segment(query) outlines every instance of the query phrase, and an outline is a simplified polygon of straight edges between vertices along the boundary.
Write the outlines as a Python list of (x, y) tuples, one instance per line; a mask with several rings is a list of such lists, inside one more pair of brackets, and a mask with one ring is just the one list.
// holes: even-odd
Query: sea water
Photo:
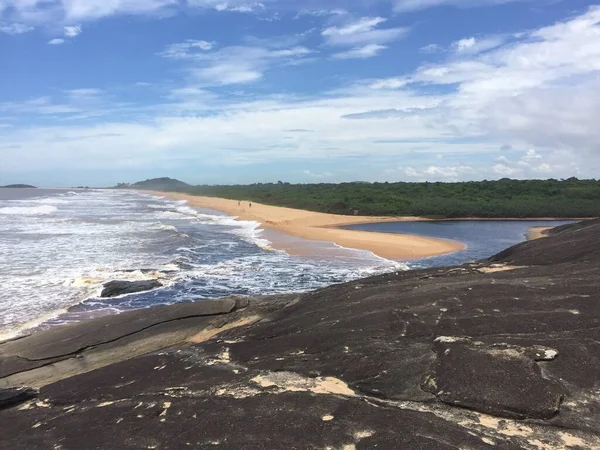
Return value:
[[(105, 314), (160, 305), (203, 300), (231, 295), (260, 295), (302, 292), (391, 271), (454, 264), (487, 257), (523, 240), (530, 226), (554, 226), (565, 222), (409, 222), (356, 225), (349, 228), (396, 233), (407, 233), (454, 239), (468, 244), (465, 250), (454, 254), (407, 263), (380, 258), (367, 251), (344, 249), (329, 243), (309, 241), (264, 232), (256, 222), (244, 221), (213, 211), (190, 207), (186, 202), (129, 191), (107, 190), (68, 190), (0, 189), (0, 340), (16, 336), (30, 329), (57, 325)], [(159, 278), (164, 286), (155, 290), (111, 299), (99, 298), (103, 284), (113, 280), (141, 280)], [(271, 246), (271, 238), (295, 240), (292, 245), (303, 247), (302, 256), (292, 256)]]
[[(330, 244), (309, 242), (311, 256), (293, 256), (272, 249), (268, 238), (257, 222), (239, 221), (218, 212), (189, 207), (185, 202), (128, 191), (108, 190), (65, 190), (1, 189), (0, 194), (0, 340), (16, 336), (33, 327), (51, 326), (96, 315), (181, 302), (198, 301), (230, 295), (261, 295), (307, 291), (371, 275), (408, 268), (404, 263), (379, 258), (369, 252), (337, 249)], [(113, 280), (139, 280), (159, 278), (165, 286), (156, 290), (105, 300), (99, 296), (104, 283)]]

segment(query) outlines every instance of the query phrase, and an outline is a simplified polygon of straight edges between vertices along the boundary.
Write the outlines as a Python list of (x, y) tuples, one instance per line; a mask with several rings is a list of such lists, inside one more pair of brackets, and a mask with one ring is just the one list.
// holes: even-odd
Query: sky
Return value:
[(600, 173), (600, 2), (595, 0), (15, 0), (0, 0), (0, 184), (26, 183), (44, 186), (107, 186), (167, 175), (194, 184), (236, 184), (283, 181), (297, 183), (360, 181), (454, 181), (511, 178), (598, 178)]

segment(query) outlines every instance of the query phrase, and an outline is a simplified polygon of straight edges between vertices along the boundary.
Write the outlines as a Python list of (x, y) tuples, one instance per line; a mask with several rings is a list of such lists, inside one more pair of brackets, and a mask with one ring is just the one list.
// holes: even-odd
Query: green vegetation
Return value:
[(570, 178), (566, 180), (519, 180), (503, 179), (496, 181), (449, 183), (352, 183), (330, 184), (300, 184), (278, 183), (226, 186), (189, 186), (173, 190), (199, 195), (258, 202), (273, 205), (339, 214), (352, 214), (356, 211), (361, 215), (409, 215), (446, 218), (471, 217), (493, 218), (580, 217), (600, 217), (600, 181)]
[(129, 188), (134, 189), (163, 191), (170, 192), (187, 192), (194, 187), (193, 186), (178, 180), (166, 177), (158, 178), (150, 179), (132, 184), (126, 183), (118, 183), (115, 189), (125, 189)]
[(12, 185), (0, 186), (0, 188), (36, 188), (35, 186), (24, 184), (10, 184)]

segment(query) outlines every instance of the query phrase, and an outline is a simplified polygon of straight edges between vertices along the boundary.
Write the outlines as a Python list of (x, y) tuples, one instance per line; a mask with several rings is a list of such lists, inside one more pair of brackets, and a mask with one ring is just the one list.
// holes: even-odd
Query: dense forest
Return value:
[(282, 182), (262, 184), (221, 186), (191, 186), (173, 190), (192, 194), (258, 202), (266, 204), (339, 214), (380, 215), (411, 215), (444, 218), (473, 217), (491, 218), (558, 217), (600, 217), (600, 181), (570, 178), (565, 180), (510, 180), (447, 183), (437, 182), (407, 183), (365, 183), (361, 182), (334, 184), (291, 184)]

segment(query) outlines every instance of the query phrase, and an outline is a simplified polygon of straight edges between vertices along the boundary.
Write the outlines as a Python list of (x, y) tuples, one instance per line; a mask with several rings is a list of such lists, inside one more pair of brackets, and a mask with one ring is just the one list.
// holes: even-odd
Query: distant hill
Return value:
[[(161, 178), (156, 178), (143, 181), (139, 182), (126, 186), (131, 189), (155, 190), (166, 191), (178, 191), (187, 190), (191, 188), (192, 186), (182, 181), (166, 177)], [(125, 187), (124, 185), (119, 187)]]
[(36, 188), (35, 186), (24, 184), (10, 184), (12, 185), (0, 186), (0, 188)]

